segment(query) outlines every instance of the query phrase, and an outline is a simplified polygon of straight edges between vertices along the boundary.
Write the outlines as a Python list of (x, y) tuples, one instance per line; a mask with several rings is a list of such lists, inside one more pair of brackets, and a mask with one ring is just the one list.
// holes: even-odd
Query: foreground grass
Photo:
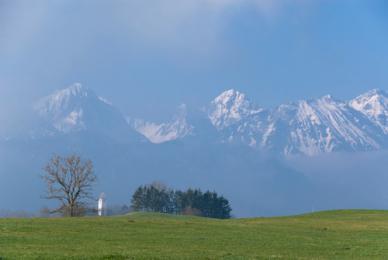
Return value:
[(217, 259), (221, 258), (226, 259), (388, 259), (388, 211), (332, 211), (292, 217), (224, 220), (213, 220), (201, 218), (137, 213), (122, 217), (90, 218), (26, 219), (0, 219), (0, 259)]

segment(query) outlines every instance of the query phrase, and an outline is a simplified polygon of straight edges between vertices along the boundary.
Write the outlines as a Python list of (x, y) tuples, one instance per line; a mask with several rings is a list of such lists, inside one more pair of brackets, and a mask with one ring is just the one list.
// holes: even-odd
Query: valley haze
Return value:
[(41, 199), (44, 189), (39, 176), (44, 165), (53, 153), (60, 154), (78, 153), (94, 161), (98, 178), (97, 193), (104, 191), (110, 204), (129, 204), (131, 195), (136, 187), (157, 180), (176, 188), (194, 187), (215, 190), (230, 199), (234, 215), (240, 217), (281, 215), (340, 208), (388, 208), (388, 190), (384, 185), (388, 180), (384, 162), (388, 154), (388, 94), (381, 90), (374, 89), (346, 101), (338, 100), (328, 95), (320, 98), (287, 103), (268, 109), (255, 104), (245, 94), (234, 89), (226, 90), (200, 108), (182, 104), (169, 122), (154, 122), (125, 115), (113, 104), (88, 87), (76, 83), (38, 100), (31, 107), (31, 112), (21, 120), (19, 131), (15, 132), (10, 129), (1, 129), (0, 150), (0, 197), (13, 198), (2, 202), (0, 209), (37, 211), (49, 203)]

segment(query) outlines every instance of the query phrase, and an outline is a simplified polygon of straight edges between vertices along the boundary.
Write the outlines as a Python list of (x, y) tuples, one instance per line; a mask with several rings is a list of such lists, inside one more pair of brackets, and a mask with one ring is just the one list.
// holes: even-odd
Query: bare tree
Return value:
[(67, 217), (79, 216), (83, 214), (87, 200), (92, 198), (92, 187), (96, 180), (92, 161), (89, 160), (83, 161), (79, 155), (71, 155), (67, 157), (63, 157), (54, 155), (44, 169), (45, 173), (42, 177), (47, 185), (47, 194), (46, 199), (56, 200), (60, 202), (60, 207), (50, 212), (53, 213), (60, 213)]

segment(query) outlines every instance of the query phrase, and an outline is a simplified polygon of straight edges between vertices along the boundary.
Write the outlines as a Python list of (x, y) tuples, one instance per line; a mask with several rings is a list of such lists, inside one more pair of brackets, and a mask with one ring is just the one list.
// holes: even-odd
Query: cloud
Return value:
[(48, 18), (47, 14), (49, 10), (48, 6), (42, 4), (32, 3), (32, 1), (16, 1), (12, 2), (0, 2), (0, 45), (4, 52), (12, 52), (13, 50), (20, 51), (25, 43), (34, 36), (44, 23), (46, 18)]
[[(113, 5), (119, 17), (128, 22), (128, 27), (146, 37), (172, 42), (179, 42), (183, 38), (189, 35), (201, 39), (202, 44), (214, 42), (215, 38), (219, 38), (232, 21), (235, 16), (243, 16), (245, 11), (254, 11), (266, 21), (275, 19), (288, 7), (294, 6), (299, 7), (304, 7), (312, 5), (313, 1), (309, 0), (183, 0), (156, 0), (152, 1), (124, 1), (119, 4)], [(321, 0), (314, 0), (315, 4)], [(195, 45), (198, 46), (194, 39), (190, 39), (194, 41)]]
[[(229, 24), (231, 16), (243, 8), (256, 9), (259, 15), (268, 18), (278, 15), (284, 6), (291, 4), (300, 4), (308, 0), (195, 0), (153, 0), (149, 1), (137, 0), (93, 1), (89, 0), (77, 1), (54, 1), (42, 0), (38, 1), (16, 0), (6, 4), (0, 8), (1, 25), (0, 38), (2, 42), (0, 46), (6, 46), (8, 51), (14, 51), (18, 52), (31, 41), (47, 36), (47, 28), (54, 24), (66, 24), (68, 19), (69, 26), (78, 26), (85, 29), (85, 36), (93, 37), (90, 33), (100, 34), (107, 33), (103, 30), (109, 30), (128, 37), (131, 43), (160, 48), (182, 48), (186, 50), (205, 52), (214, 51), (221, 43), (222, 33)], [(78, 23), (73, 22), (75, 19)]]
[(184, 0), (155, 0), (153, 1), (123, 1), (119, 3), (115, 2), (110, 8), (111, 15), (120, 21), (130, 37), (134, 37), (139, 40), (142, 44), (149, 44), (153, 47), (164, 49), (171, 48), (177, 50), (181, 49), (191, 51), (208, 54), (214, 54), (217, 50), (222, 49), (225, 42), (223, 33), (228, 30), (235, 16), (244, 16), (244, 10), (255, 10), (258, 16), (262, 17), (264, 21), (275, 19), (287, 5), (300, 5), (307, 2), (304, 0)]
[[(110, 54), (105, 54), (109, 49), (118, 46), (123, 55), (127, 55), (126, 49), (130, 49), (134, 53), (144, 52), (168, 55), (178, 55), (187, 54), (191, 57), (210, 58), (221, 49), (224, 42), (222, 38), (223, 30), (228, 24), (230, 11), (241, 6), (254, 4), (259, 9), (269, 9), (272, 1), (254, 0), (123, 0), (75, 0), (71, 1), (63, 0), (54, 1), (48, 0), (31, 1), (27, 0), (19, 0), (5, 1), (0, 0), (0, 54), (2, 58), (0, 62), (0, 89), (1, 107), (18, 107), (20, 102), (16, 97), (21, 93), (25, 96), (33, 98), (42, 94), (51, 87), (41, 85), (58, 84), (62, 78), (67, 78), (67, 71), (73, 71), (77, 62), (85, 64), (90, 57), (97, 56), (104, 60)], [(0, 122), (8, 116), (5, 109), (0, 110)]]

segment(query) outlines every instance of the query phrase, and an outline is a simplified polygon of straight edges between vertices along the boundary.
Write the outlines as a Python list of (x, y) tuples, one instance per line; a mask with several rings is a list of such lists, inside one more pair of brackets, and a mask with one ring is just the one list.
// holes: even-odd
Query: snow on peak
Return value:
[(374, 150), (388, 146), (388, 94), (381, 90), (374, 89), (348, 102), (337, 100), (328, 95), (316, 99), (300, 101), (283, 105), (273, 110), (262, 109), (250, 101), (245, 94), (233, 89), (225, 91), (215, 98), (206, 109), (200, 111), (202, 120), (193, 119), (193, 113), (188, 114), (186, 105), (179, 106), (178, 111), (171, 121), (162, 123), (155, 123), (137, 120), (125, 122), (120, 112), (104, 99), (95, 95), (92, 91), (78, 83), (76, 83), (43, 99), (35, 106), (38, 113), (51, 128), (56, 132), (66, 133), (83, 130), (97, 129), (105, 133), (110, 133), (116, 129), (125, 132), (130, 126), (153, 143), (161, 143), (181, 139), (187, 136), (196, 136), (197, 129), (211, 129), (212, 136), (221, 142), (243, 144), (256, 148), (290, 154), (296, 153), (310, 155), (335, 151), (359, 151)]
[(373, 89), (369, 91), (368, 91), (365, 93), (360, 95), (351, 101), (351, 103), (354, 102), (363, 103), (372, 101), (376, 101), (380, 102), (383, 100), (388, 98), (388, 94), (384, 90), (378, 89)]
[(220, 133), (224, 142), (241, 142), (247, 145), (268, 150), (281, 151), (286, 154), (297, 153), (311, 155), (327, 152), (346, 150), (372, 150), (381, 147), (378, 141), (380, 130), (370, 124), (369, 120), (360, 113), (356, 111), (346, 102), (337, 100), (330, 95), (311, 100), (303, 100), (285, 105), (280, 105), (277, 109), (271, 110), (259, 109), (246, 98), (244, 94), (234, 90), (228, 90), (216, 98), (211, 104), (211, 109), (208, 115), (214, 126)]
[(64, 89), (56, 91), (55, 93), (44, 98), (43, 98), (36, 104), (35, 109), (39, 111), (40, 114), (55, 113), (59, 113), (64, 110), (68, 109), (70, 107), (74, 106), (78, 106), (85, 100), (89, 98), (97, 98), (92, 91), (85, 87), (83, 87), (80, 83), (76, 83)]
[(327, 103), (335, 102), (334, 98), (329, 94), (325, 95), (318, 99), (319, 100), (323, 102), (329, 102)]
[(227, 90), (222, 93), (217, 97), (216, 97), (214, 101), (217, 102), (226, 103), (230, 101), (230, 100), (237, 99), (245, 99), (245, 94), (242, 93), (234, 89), (230, 89), (228, 90)]
[(105, 98), (104, 97), (100, 97), (99, 95), (98, 99), (107, 105), (112, 106), (113, 106), (112, 102), (111, 102)]
[(330, 152), (336, 150), (354, 150), (362, 148), (365, 149), (377, 149), (379, 146), (375, 139), (369, 135), (369, 133), (364, 125), (364, 118), (345, 103), (334, 99), (334, 98), (328, 95), (318, 99), (309, 101), (300, 101), (297, 109), (295, 118), (291, 118), (289, 132), (290, 137), (286, 146), (286, 150), (290, 152), (300, 152), (309, 155), (313, 155), (324, 152)]
[(79, 95), (85, 95), (90, 90), (86, 87), (85, 87), (80, 83), (74, 83), (67, 88), (61, 91), (63, 92), (67, 92), (74, 96)]
[(384, 131), (384, 133), (388, 134), (388, 95), (385, 91), (377, 89), (372, 90), (367, 92), (357, 97), (349, 102), (349, 105), (354, 109), (362, 113), (366, 116)]
[(94, 96), (94, 94), (88, 87), (84, 87), (81, 83), (75, 83), (65, 88), (57, 91), (52, 95), (49, 97), (54, 101), (58, 101), (58, 102), (72, 98), (77, 97), (81, 98), (82, 97)]
[[(191, 134), (194, 128), (187, 122), (187, 108), (185, 104), (183, 104), (178, 107), (178, 113), (174, 116), (172, 121), (165, 123), (159, 123), (147, 122), (143, 120), (135, 120), (132, 124), (135, 130), (144, 136), (151, 142), (157, 144), (163, 143), (176, 140), (181, 139)], [(127, 119), (128, 123), (131, 124), (130, 119)]]
[(47, 124), (57, 131), (64, 133), (85, 130), (87, 129), (86, 117), (97, 112), (101, 107), (108, 106), (108, 102), (102, 98), (98, 97), (88, 88), (83, 86), (79, 83), (75, 83), (65, 88), (57, 91), (51, 95), (43, 98), (36, 103), (34, 107), (35, 110), (41, 119), (45, 120)]
[(263, 110), (253, 106), (250, 101), (246, 98), (245, 94), (240, 92), (233, 89), (231, 89), (224, 92), (217, 97), (211, 102), (211, 106), (208, 114), (209, 118), (214, 126), (219, 129), (222, 129), (238, 122), (244, 117), (256, 114)]
[(375, 95), (383, 96), (387, 96), (387, 92), (386, 92), (383, 90), (376, 88), (374, 89), (373, 89), (369, 91), (362, 95), (360, 96), (377, 96)]

